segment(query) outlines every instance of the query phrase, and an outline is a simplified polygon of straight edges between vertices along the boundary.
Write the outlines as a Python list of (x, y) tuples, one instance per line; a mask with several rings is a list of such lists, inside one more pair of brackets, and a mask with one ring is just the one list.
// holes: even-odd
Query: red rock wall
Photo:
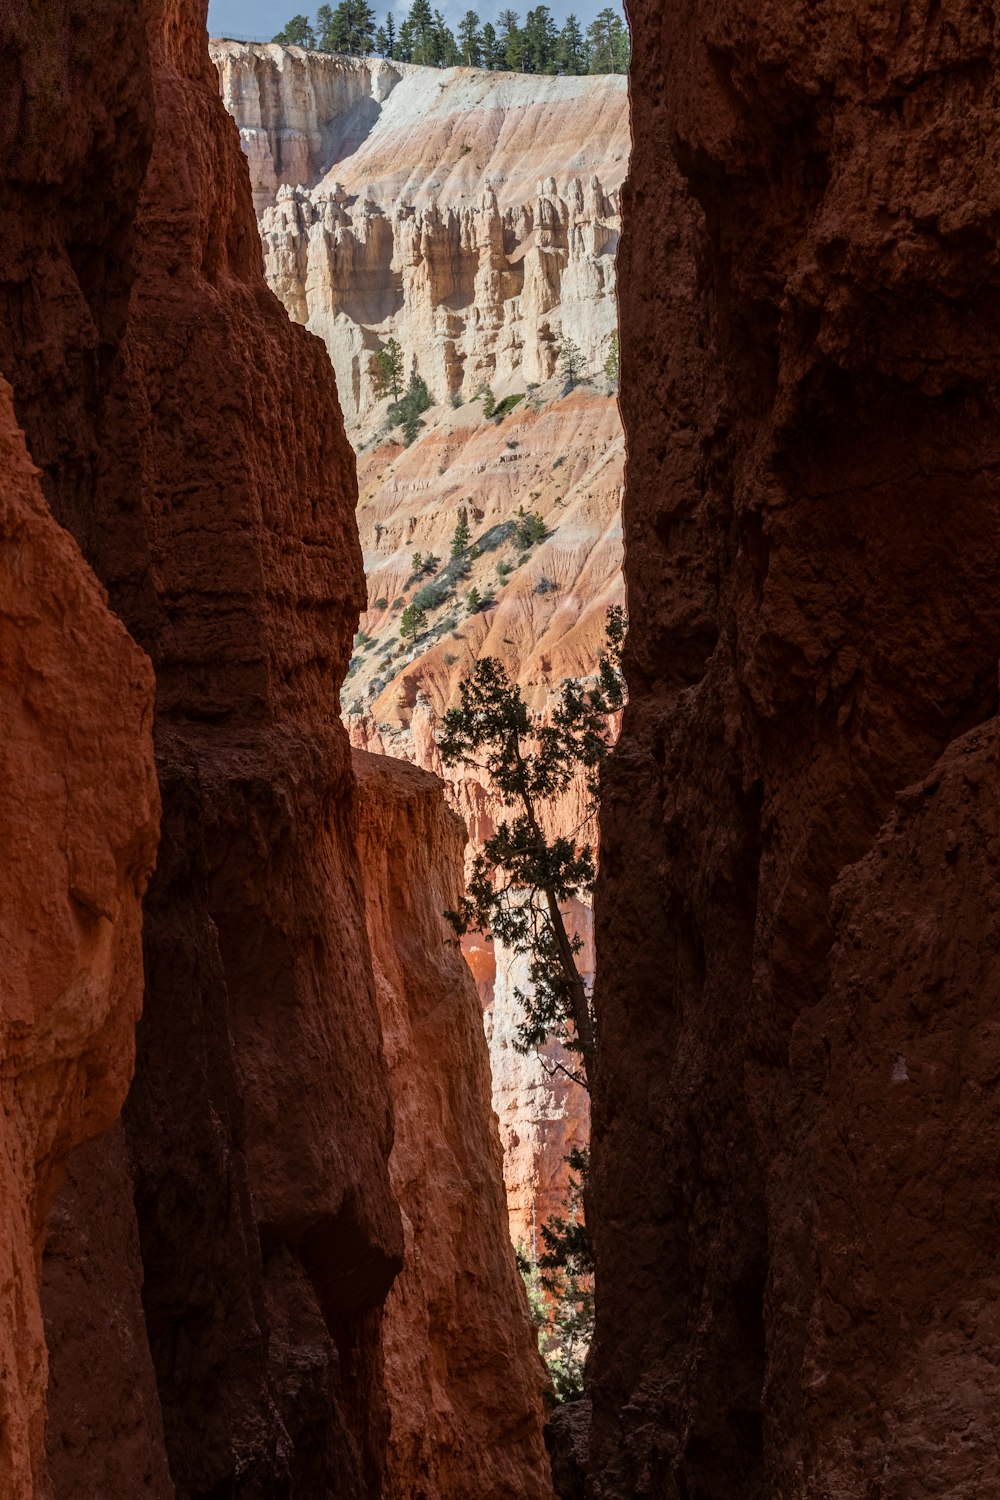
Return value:
[[(9, 7), (4, 21), (19, 120), (5, 161), (1, 360), (54, 511), (76, 534), (132, 634), (157, 668), (157, 757), (165, 820), (158, 870), (145, 902), (146, 1012), (125, 1126), (142, 1268), (144, 1307), (172, 1478), (180, 1495), (377, 1494), (381, 1486), (387, 1421), (377, 1314), (402, 1256), (402, 1232), (388, 1177), (391, 1120), (350, 812), (350, 763), (336, 699), (363, 593), (353, 461), (340, 425), (333, 378), (321, 344), (291, 325), (265, 286), (245, 164), (208, 58), (201, 3), (79, 6), (69, 0), (39, 21), (30, 5)], [(105, 1368), (86, 1342), (100, 1317), (103, 1179), (83, 1161), (62, 1210), (64, 1236), (91, 1247), (76, 1272), (50, 1257), (54, 1411), (72, 1412), (90, 1434), (90, 1472), (123, 1475), (119, 1437), (100, 1408), (112, 1392), (79, 1372)], [(49, 1426), (53, 1473), (62, 1487), (82, 1483), (69, 1432)], [(136, 1268), (125, 1231), (114, 1244), (123, 1305), (136, 1306)], [(97, 1298), (76, 1329), (59, 1320), (59, 1306)]]
[(175, 1500), (166, 1455), (158, 1390), (146, 1332), (141, 1296), (143, 1276), (124, 1135), (120, 1125), (74, 1151), (49, 1220), (45, 1242), (42, 1303), (49, 1358), (46, 1428), (49, 1475), (55, 1500), (89, 1500), (133, 1496), (148, 1500)]
[(400, 1500), (550, 1500), (552, 1492), (542, 1435), (543, 1391), (548, 1384), (508, 1234), (499, 1134), (492, 1109), (489, 1059), (477, 986), (441, 915), (458, 901), (466, 829), (446, 805), (440, 780), (401, 761), (355, 750), (361, 856), (364, 869), (367, 915), (396, 1127), (389, 1174), (403, 1214), (406, 1241), (403, 1269), (387, 1299), (384, 1330), (387, 1387), (391, 1412), (390, 1473)]
[(72, 1147), (112, 1125), (122, 1105), (134, 1061), (134, 1026), (142, 998), (141, 897), (154, 858), (158, 809), (151, 736), (153, 685), (149, 664), (110, 611), (100, 586), (72, 539), (54, 523), (12, 412), (10, 387), (0, 379), (0, 799), (0, 968), (0, 1052), (3, 1084), (0, 1105), (0, 1492), (4, 1500), (45, 1494), (44, 1435), (46, 1356), (39, 1302), (40, 1265), (46, 1218)]
[[(147, 9), (156, 117), (153, 150), (139, 205), (136, 290), (110, 402), (118, 430), (103, 472), (101, 548), (112, 597), (158, 667), (158, 751), (165, 806), (163, 856), (147, 904), (147, 1020), (140, 1034), (137, 1078), (125, 1116), (145, 1277), (143, 1293), (173, 1478), (181, 1494), (205, 1494), (238, 1482), (240, 1494), (378, 1493), (386, 1445), (377, 1313), (401, 1259), (401, 1229), (387, 1174), (391, 1121), (349, 805), (350, 763), (336, 698), (364, 588), (353, 516), (355, 476), (322, 346), (289, 323), (263, 283), (255, 221), (236, 131), (222, 109), (205, 46), (202, 5), (174, 3)], [(141, 505), (129, 505), (141, 474)]]
[(997, 1488), (995, 1230), (997, 923), (997, 643), (1000, 624), (996, 341), (1000, 328), (994, 80), (999, 25), (988, 8), (957, 2), (929, 8), (707, 0), (668, 9), (634, 0), (633, 157), (621, 258), (623, 400), (629, 455), (625, 518), (631, 631), (626, 663), (632, 699), (607, 782), (597, 914), (601, 1048), (590, 1213), (599, 1270), (590, 1492), (596, 1497), (970, 1497)]

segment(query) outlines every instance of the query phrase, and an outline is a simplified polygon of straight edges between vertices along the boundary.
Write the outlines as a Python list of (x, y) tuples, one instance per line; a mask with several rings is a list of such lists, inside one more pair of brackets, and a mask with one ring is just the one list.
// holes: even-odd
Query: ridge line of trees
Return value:
[(454, 34), (430, 0), (413, 0), (408, 16), (398, 27), (390, 9), (383, 24), (376, 27), (375, 11), (365, 0), (341, 0), (337, 6), (319, 5), (313, 22), (304, 14), (295, 15), (272, 39), (278, 44), (364, 57), (374, 55), (397, 61), (437, 67), (470, 66), (492, 71), (509, 71), (545, 75), (624, 74), (629, 70), (630, 38), (625, 20), (612, 7), (603, 8), (584, 32), (576, 15), (570, 13), (560, 28), (544, 3), (528, 11), (523, 26), (516, 10), (503, 9), (495, 22), (481, 23), (478, 13), (468, 9)]

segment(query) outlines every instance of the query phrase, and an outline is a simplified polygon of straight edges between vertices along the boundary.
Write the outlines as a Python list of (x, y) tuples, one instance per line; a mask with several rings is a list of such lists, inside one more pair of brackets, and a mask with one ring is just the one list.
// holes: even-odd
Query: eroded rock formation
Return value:
[[(156, 810), (147, 739), (151, 682), (139, 642), (156, 668), (155, 746), (164, 820), (156, 873), (144, 900), (145, 1009), (123, 1129), (77, 1155), (52, 1215), (45, 1301), (51, 1359), (50, 1473), (57, 1500), (77, 1496), (373, 1497), (391, 1493), (381, 1311), (403, 1255), (402, 1223), (389, 1172), (393, 1111), (367, 935), (348, 738), (339, 720), (338, 690), (365, 591), (355, 522), (356, 478), (323, 345), (290, 322), (264, 283), (246, 164), (217, 92), (199, 0), (63, 2), (40, 19), (28, 3), (10, 6), (0, 25), (17, 109), (3, 113), (0, 360), (51, 511), (74, 534), (133, 640), (112, 616), (78, 551), (42, 503), (13, 429), (3, 458), (28, 498), (13, 519), (14, 622), (34, 652), (3, 685), (35, 714), (3, 753), (29, 757), (11, 765), (15, 843), (35, 840), (19, 881), (34, 918), (13, 906), (14, 1028), (4, 1050), (25, 1077), (10, 1128), (11, 1268), (22, 1304), (5, 1303), (1, 1349), (13, 1351), (16, 1316), (27, 1319), (3, 1434), (13, 1449), (0, 1494), (47, 1494), (41, 1459), (44, 1364), (37, 1314), (37, 1261), (58, 1165), (78, 1140), (112, 1124), (128, 1079), (139, 983), (137, 898), (150, 864)], [(522, 1300), (502, 1244), (488, 1300), (492, 1325), (521, 1318)], [(544, 1457), (526, 1402), (535, 1367), (529, 1358), (513, 1421), (544, 1496)], [(493, 1432), (507, 1437), (502, 1400)]]
[(628, 155), (627, 93), (623, 77), (565, 78), (486, 74), (470, 69), (445, 70), (305, 53), (298, 49), (213, 42), (224, 100), (239, 125), (253, 175), (269, 282), (294, 317), (325, 339), (349, 429), (376, 407), (371, 369), (373, 355), (391, 333), (437, 394), (469, 396), (481, 382), (542, 382), (554, 374), (561, 337), (572, 337), (590, 367), (600, 368), (616, 322), (614, 265), (620, 226), (618, 195)]
[(402, 1500), (461, 1500), (472, 1494), (507, 1500), (546, 1500), (552, 1492), (542, 1442), (542, 1393), (547, 1384), (507, 1229), (500, 1144), (491, 1107), (490, 1065), (476, 986), (441, 913), (458, 901), (465, 827), (446, 807), (442, 782), (396, 759), (354, 752), (368, 925), (396, 1125), (389, 1175), (404, 1218), (404, 1267), (386, 1301), (385, 1366), (391, 1416), (390, 1475)]
[(994, 1167), (996, 1145), (998, 544), (997, 287), (994, 65), (1000, 36), (993, 12), (969, 4), (891, 12), (879, 5), (698, 4), (667, 10), (642, 0), (633, 6), (635, 149), (622, 252), (623, 407), (630, 456), (625, 518), (631, 623), (627, 661), (631, 700), (605, 792), (597, 931), (601, 1044), (590, 1211), (598, 1264), (590, 1491), (594, 1497), (969, 1497), (997, 1486)]

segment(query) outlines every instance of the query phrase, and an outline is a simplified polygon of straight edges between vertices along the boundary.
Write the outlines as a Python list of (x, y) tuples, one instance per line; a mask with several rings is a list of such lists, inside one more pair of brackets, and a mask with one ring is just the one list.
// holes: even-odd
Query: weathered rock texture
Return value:
[[(5, 293), (18, 312), (6, 324), (3, 362), (59, 518), (75, 530), (125, 621), (158, 668), (158, 763), (165, 807), (161, 864), (146, 901), (146, 1019), (127, 1119), (149, 1334), (173, 1476), (180, 1493), (197, 1495), (238, 1481), (242, 1495), (340, 1483), (344, 1495), (376, 1488), (384, 1443), (377, 1327), (370, 1321), (398, 1266), (402, 1236), (388, 1181), (389, 1111), (348, 805), (347, 738), (337, 725), (336, 664), (346, 660), (362, 581), (353, 521), (353, 463), (335, 415), (333, 381), (322, 347), (290, 325), (264, 286), (246, 172), (206, 54), (200, 6), (176, 3), (145, 8), (157, 130), (138, 209), (141, 248), (127, 330), (108, 316), (102, 346), (86, 313), (103, 307), (129, 260), (128, 246), (78, 247), (71, 207), (29, 199), (23, 239), (39, 219), (47, 255), (5, 262)], [(26, 87), (24, 149), (9, 158), (13, 196), (21, 173), (62, 180), (65, 123)], [(88, 122), (110, 161), (101, 191), (137, 191), (145, 154), (141, 131)], [(149, 81), (144, 38), (132, 63), (116, 51), (132, 7), (106, 7), (108, 62), (90, 58), (98, 89), (129, 69)], [(31, 338), (49, 278), (66, 282), (40, 354)], [(179, 139), (186, 142), (184, 173), (171, 156)], [(309, 1326), (293, 1345), (283, 1336), (298, 1321)]]
[[(144, 1297), (174, 1482), (183, 1494), (239, 1482), (239, 1493), (377, 1492), (385, 1438), (377, 1312), (399, 1263), (402, 1235), (386, 1172), (392, 1127), (349, 810), (350, 764), (335, 697), (363, 583), (353, 518), (355, 479), (323, 347), (290, 324), (263, 284), (248, 184), (233, 128), (221, 107), (194, 5), (150, 21), (157, 127), (140, 210), (142, 256), (119, 381), (132, 426), (115, 453), (108, 486), (123, 498), (136, 470), (145, 476), (143, 524), (119, 538), (112, 571), (124, 613), (157, 662), (164, 851), (147, 906), (149, 1003), (126, 1121), (146, 1279)], [(173, 142), (190, 141), (189, 170), (178, 178)]]
[(481, 382), (544, 381), (554, 373), (560, 338), (571, 337), (596, 369), (608, 351), (616, 320), (614, 263), (620, 228), (618, 194), (628, 156), (628, 103), (624, 77), (556, 78), (437, 69), (228, 42), (212, 42), (224, 100), (240, 127), (261, 219), (266, 275), (292, 316), (320, 335), (328, 347), (349, 429), (376, 407), (371, 370), (373, 354), (391, 333), (442, 401), (451, 393), (470, 395)]
[(890, 11), (874, 4), (657, 6), (636, 0), (633, 18), (635, 150), (622, 255), (623, 407), (630, 454), (625, 520), (631, 624), (627, 663), (631, 702), (605, 791), (598, 915), (600, 1058), (590, 1215), (598, 1263), (590, 1490), (593, 1497), (969, 1497), (997, 1487), (998, 1322), (992, 1175), (997, 1146), (997, 644), (1000, 625), (996, 339), (1000, 301), (993, 71), (999, 37), (993, 12), (971, 4)]
[[(361, 559), (353, 524), (354, 464), (337, 419), (333, 379), (321, 345), (293, 326), (264, 287), (246, 171), (206, 53), (201, 6), (177, 2), (145, 8), (156, 129), (137, 211), (138, 242), (129, 322), (102, 391), (101, 452), (90, 495), (63, 505), (59, 471), (48, 478), (60, 516), (76, 530), (120, 614), (157, 666), (157, 749), (165, 819), (160, 864), (146, 901), (146, 1012), (126, 1124), (144, 1282), (143, 1299), (171, 1472), (179, 1493), (377, 1493), (386, 1437), (376, 1313), (400, 1260), (403, 1240), (386, 1169), (392, 1130), (349, 809), (350, 770), (346, 736), (338, 725), (336, 689), (362, 593)], [(29, 436), (46, 433), (54, 392), (25, 380), (21, 408)], [(33, 364), (30, 347), (8, 356), (13, 371)], [(96, 1185), (79, 1182), (79, 1203), (96, 1205)], [(138, 142), (124, 135), (105, 149), (134, 153)], [(86, 264), (100, 291), (102, 266)], [(173, 153), (185, 141), (184, 172)]]
[(364, 872), (367, 919), (396, 1125), (389, 1174), (403, 1215), (406, 1242), (403, 1268), (386, 1302), (385, 1369), (391, 1416), (390, 1473), (398, 1494), (408, 1500), (462, 1500), (472, 1494), (493, 1500), (543, 1500), (552, 1494), (542, 1436), (542, 1393), (547, 1384), (507, 1228), (500, 1145), (492, 1109), (489, 1061), (476, 986), (441, 914), (459, 898), (465, 829), (446, 807), (441, 781), (399, 761), (355, 751), (361, 856)]
[(0, 1056), (2, 1060), (2, 1113), (0, 1117), (0, 1493), (5, 1500), (45, 1493), (44, 1412), (46, 1361), (39, 1296), (42, 1245), (48, 1212), (72, 1147), (110, 1126), (121, 1108), (134, 1060), (134, 1028), (142, 996), (140, 898), (154, 860), (158, 809), (152, 745), (153, 680), (148, 662), (109, 610), (102, 590), (75, 543), (52, 519), (12, 410), (10, 386), (0, 379), (0, 805), (3, 866), (0, 887)]

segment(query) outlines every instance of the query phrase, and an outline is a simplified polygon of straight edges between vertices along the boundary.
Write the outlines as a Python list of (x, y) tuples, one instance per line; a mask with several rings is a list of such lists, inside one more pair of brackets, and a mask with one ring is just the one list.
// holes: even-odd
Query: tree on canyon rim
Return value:
[(318, 49), (325, 52), (345, 53), (355, 55), (366, 55), (371, 52), (374, 44), (374, 11), (365, 0), (341, 0), (334, 10), (329, 4), (320, 5), (317, 11), (315, 27)]
[(383, 25), (375, 29), (374, 14), (366, 0), (343, 0), (335, 7), (321, 4), (312, 23), (305, 14), (295, 15), (273, 39), (277, 43), (363, 56), (375, 53), (394, 60), (437, 67), (468, 66), (551, 75), (626, 73), (629, 65), (630, 39), (625, 20), (610, 7), (601, 10), (584, 35), (576, 15), (569, 14), (560, 30), (545, 4), (528, 10), (523, 26), (517, 12), (507, 8), (497, 16), (497, 29), (488, 21), (480, 27), (478, 13), (469, 9), (458, 26), (458, 40), (429, 0), (412, 0), (410, 11), (398, 29), (391, 9)]
[(515, 991), (523, 1012), (516, 1044), (523, 1052), (539, 1049), (551, 1036), (580, 1059), (581, 1070), (561, 1069), (589, 1088), (596, 1059), (596, 1024), (591, 995), (576, 962), (582, 941), (568, 932), (564, 911), (571, 899), (591, 893), (597, 869), (594, 848), (572, 836), (547, 837), (544, 831), (547, 810), (582, 773), (586, 781), (589, 805), (583, 828), (595, 814), (599, 770), (610, 746), (611, 718), (625, 703), (620, 661), (625, 628), (624, 610), (617, 606), (608, 611), (607, 643), (592, 685), (565, 679), (558, 704), (546, 724), (533, 714), (499, 660), (484, 656), (460, 686), (460, 704), (445, 714), (439, 748), (445, 765), (463, 764), (482, 770), (512, 818), (502, 821), (475, 860), (466, 893), (456, 910), (445, 914), (459, 937), (473, 930), (495, 938), (529, 960), (531, 992)]

